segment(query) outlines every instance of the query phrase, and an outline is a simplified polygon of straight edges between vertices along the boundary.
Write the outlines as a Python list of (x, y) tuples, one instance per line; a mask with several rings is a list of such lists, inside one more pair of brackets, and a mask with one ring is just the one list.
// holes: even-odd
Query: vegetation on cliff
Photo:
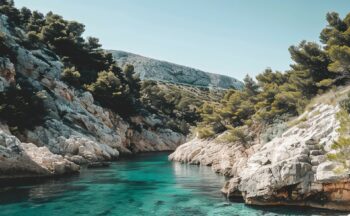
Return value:
[(30, 84), (26, 82), (20, 82), (20, 85), (15, 86), (11, 86), (4, 92), (0, 94), (0, 119), (6, 122), (12, 131), (17, 130), (27, 129), (31, 129), (38, 125), (42, 124), (47, 113), (43, 103), (44, 95), (39, 91), (34, 90)]
[[(205, 138), (213, 137), (222, 132), (227, 132), (223, 138), (228, 141), (238, 141), (244, 143), (250, 138), (247, 131), (262, 124), (265, 128), (279, 123), (302, 112), (309, 101), (316, 95), (336, 86), (345, 84), (350, 76), (350, 13), (342, 20), (337, 13), (327, 13), (328, 25), (322, 30), (320, 37), (322, 45), (316, 43), (303, 41), (298, 45), (289, 47), (289, 51), (294, 62), (289, 70), (283, 72), (266, 69), (254, 79), (248, 76), (244, 79), (245, 86), (243, 90), (230, 89), (224, 94), (206, 89), (148, 81), (141, 82), (132, 65), (126, 65), (123, 70), (116, 63), (111, 54), (102, 49), (98, 39), (93, 37), (83, 38), (84, 25), (78, 22), (65, 20), (62, 16), (50, 12), (45, 15), (39, 12), (30, 10), (26, 8), (17, 9), (12, 1), (6, 0), (0, 0), (0, 13), (6, 15), (11, 26), (22, 29), (24, 35), (17, 38), (23, 46), (30, 50), (43, 49), (59, 56), (64, 66), (60, 79), (73, 88), (91, 92), (97, 103), (125, 117), (146, 111), (164, 117), (164, 126), (187, 135), (190, 131), (190, 127), (198, 125), (197, 130), (200, 137)], [(5, 91), (0, 94), (0, 117), (12, 127), (27, 128), (40, 124), (46, 115), (45, 109), (42, 104), (45, 98), (40, 96), (40, 91), (29, 84), (16, 78), (16, 82)], [(16, 61), (4, 37), (0, 34), (1, 57), (8, 57), (12, 62)], [(42, 112), (31, 113), (31, 110), (45, 110)], [(32, 125), (25, 123), (30, 121)], [(32, 118), (36, 120), (27, 121)], [(281, 132), (272, 132), (276, 134)]]
[(340, 127), (338, 128), (339, 138), (335, 141), (334, 142), (331, 147), (333, 151), (333, 152), (327, 155), (328, 159), (339, 162), (342, 164), (343, 169), (341, 170), (337, 169), (336, 171), (341, 172), (350, 167), (349, 161), (350, 157), (350, 102), (350, 93), (348, 93), (348, 97), (347, 98), (340, 101), (341, 110), (337, 113), (337, 119), (338, 119), (340, 123)]
[(98, 39), (93, 37), (83, 38), (84, 29), (84, 25), (75, 21), (67, 21), (61, 16), (50, 12), (45, 15), (37, 11), (32, 11), (27, 8), (17, 9), (14, 5), (14, 1), (0, 0), (0, 13), (6, 15), (11, 26), (21, 28), (26, 35), (22, 42), (27, 49), (49, 49), (59, 56), (65, 67), (62, 73), (61, 79), (76, 88), (90, 91), (101, 105), (111, 109), (120, 114), (124, 115), (128, 115), (135, 112), (138, 105), (140, 85), (140, 80), (135, 76), (132, 66), (127, 66), (124, 71), (118, 67), (111, 54), (102, 49)]
[[(32, 11), (27, 8), (17, 9), (13, 1), (5, 0), (0, 0), (0, 13), (6, 15), (9, 25), (21, 46), (28, 50), (44, 50), (53, 57), (58, 56), (63, 65), (60, 78), (64, 82), (71, 88), (81, 91), (90, 91), (99, 105), (108, 108), (122, 116), (127, 118), (134, 115), (156, 114), (163, 119), (163, 126), (184, 134), (189, 134), (191, 126), (195, 125), (201, 119), (198, 110), (204, 102), (217, 101), (221, 98), (224, 90), (212, 90), (204, 88), (151, 81), (141, 81), (135, 72), (133, 65), (125, 64), (123, 69), (117, 65), (111, 54), (102, 49), (98, 39), (93, 37), (83, 38), (84, 25), (75, 21), (68, 21), (61, 16), (50, 12), (45, 15), (37, 11)], [(15, 81), (4, 91), (0, 93), (0, 120), (7, 122), (11, 127), (29, 129), (41, 124), (47, 112), (35, 112), (39, 110), (45, 110), (45, 107), (41, 107), (46, 97), (37, 97), (39, 90), (29, 82), (25, 82), (25, 78), (21, 79), (16, 75)], [(17, 58), (13, 51), (14, 47), (8, 42), (9, 38), (0, 35), (0, 47), (2, 51), (0, 57), (8, 58), (15, 65)], [(34, 117), (36, 121), (27, 121)], [(9, 101), (9, 97), (17, 99)]]
[(245, 88), (241, 91), (232, 90), (227, 92), (220, 103), (208, 103), (204, 104), (201, 110), (201, 115), (203, 120), (198, 127), (199, 136), (203, 138), (212, 137), (224, 131), (228, 131), (228, 140), (235, 140), (240, 138), (242, 131), (236, 128), (243, 129), (255, 125), (260, 124), (264, 126), (274, 124), (274, 122), (283, 120), (301, 113), (311, 98), (335, 86), (342, 85), (346, 83), (350, 77), (350, 14), (349, 14), (342, 20), (337, 13), (332, 12), (327, 14), (327, 20), (328, 24), (322, 31), (320, 35), (322, 46), (316, 43), (303, 41), (298, 46), (292, 46), (288, 49), (294, 62), (291, 66), (290, 70), (283, 72), (267, 69), (256, 77), (257, 82), (248, 76), (245, 79)]
[(185, 134), (189, 134), (191, 126), (195, 126), (197, 122), (201, 120), (198, 110), (205, 103), (217, 101), (223, 96), (224, 92), (223, 90), (215, 89), (201, 88), (185, 85), (165, 83), (150, 80), (146, 80), (142, 82), (141, 93), (141, 101), (144, 106), (153, 113), (163, 116), (170, 117), (165, 126), (167, 126), (175, 131)]

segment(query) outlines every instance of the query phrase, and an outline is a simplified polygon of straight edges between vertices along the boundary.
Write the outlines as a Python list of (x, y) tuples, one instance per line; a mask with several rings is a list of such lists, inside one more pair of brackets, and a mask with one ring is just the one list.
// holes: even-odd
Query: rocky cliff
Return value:
[(141, 151), (158, 151), (175, 149), (179, 144), (183, 143), (185, 138), (182, 134), (160, 127), (163, 120), (156, 115), (146, 114), (142, 116), (135, 116), (127, 121), (111, 111), (102, 107), (95, 103), (91, 93), (75, 89), (60, 81), (60, 76), (63, 66), (59, 58), (44, 46), (37, 48), (28, 48), (23, 41), (27, 41), (26, 35), (18, 28), (10, 28), (5, 15), (0, 16), (0, 30), (3, 43), (9, 48), (8, 55), (0, 55), (0, 91), (2, 92), (10, 85), (15, 86), (17, 79), (25, 80), (35, 91), (39, 92), (47, 112), (43, 123), (33, 128), (18, 132), (13, 136), (8, 129), (0, 129), (0, 178), (25, 176), (50, 175), (56, 175), (79, 171), (78, 165), (101, 161), (117, 159), (120, 154), (128, 154)]
[(341, 165), (339, 163), (327, 160), (326, 154), (331, 151), (330, 145), (338, 138), (339, 121), (335, 118), (340, 106), (333, 104), (318, 103), (294, 121), (289, 123), (290, 127), (280, 136), (276, 137), (269, 142), (264, 143), (258, 139), (245, 146), (239, 143), (223, 143), (217, 140), (203, 140), (195, 139), (180, 146), (169, 158), (173, 160), (202, 165), (211, 165), (215, 171), (230, 176), (231, 180), (226, 183), (222, 190), (228, 197), (243, 197), (246, 203), (260, 205), (297, 205), (342, 210), (350, 210), (350, 171), (344, 170), (340, 173), (334, 170)]
[(153, 80), (160, 81), (183, 84), (202, 87), (213, 87), (226, 89), (229, 88), (243, 89), (243, 83), (234, 78), (222, 75), (205, 72), (192, 68), (171, 63), (164, 61), (157, 60), (126, 52), (122, 51), (114, 51), (110, 51), (113, 55), (119, 66), (123, 66), (127, 64), (133, 64), (136, 72), (139, 73), (141, 79), (148, 80)]

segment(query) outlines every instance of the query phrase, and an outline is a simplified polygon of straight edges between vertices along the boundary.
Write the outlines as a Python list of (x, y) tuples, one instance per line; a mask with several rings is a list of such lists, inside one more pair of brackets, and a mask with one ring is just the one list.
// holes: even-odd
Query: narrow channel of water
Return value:
[(0, 215), (53, 216), (85, 215), (138, 216), (146, 215), (155, 216), (227, 215), (251, 216), (260, 215), (270, 216), (275, 215), (293, 215), (297, 216), (312, 215), (347, 215), (340, 213), (295, 207), (273, 207), (255, 208), (247, 206), (242, 203), (233, 203), (226, 200), (219, 191), (225, 181), (224, 177), (217, 175), (208, 167), (201, 167), (171, 162), (167, 160), (168, 153), (152, 153), (148, 154), (142, 154), (115, 162), (109, 168), (102, 168), (83, 170), (80, 175), (48, 180), (14, 181), (0, 184)]

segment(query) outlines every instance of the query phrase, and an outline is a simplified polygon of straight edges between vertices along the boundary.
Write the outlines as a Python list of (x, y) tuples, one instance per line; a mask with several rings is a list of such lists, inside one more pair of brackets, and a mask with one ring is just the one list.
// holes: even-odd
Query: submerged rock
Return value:
[(112, 164), (109, 162), (92, 162), (88, 164), (87, 167), (90, 168), (97, 168), (104, 167), (108, 167)]

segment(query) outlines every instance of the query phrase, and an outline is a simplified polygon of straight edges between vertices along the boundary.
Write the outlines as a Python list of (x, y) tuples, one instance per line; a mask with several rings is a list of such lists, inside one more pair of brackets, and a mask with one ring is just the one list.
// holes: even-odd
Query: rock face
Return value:
[(326, 153), (331, 151), (330, 146), (338, 137), (337, 128), (340, 126), (335, 114), (339, 111), (338, 105), (318, 104), (298, 118), (296, 125), (292, 126), (279, 137), (274, 138), (270, 142), (263, 144), (256, 142), (249, 148), (239, 147), (233, 144), (229, 145), (210, 141), (193, 140), (179, 147), (169, 158), (173, 160), (213, 166), (214, 170), (232, 177), (225, 185), (222, 191), (229, 197), (241, 196), (247, 204), (266, 205), (296, 205), (343, 210), (350, 210), (350, 174), (347, 170), (340, 174), (333, 171), (340, 165), (335, 162), (327, 161)]
[(71, 162), (60, 155), (52, 154), (47, 147), (38, 147), (31, 143), (22, 143), (14, 136), (10, 135), (8, 131), (1, 129), (0, 132), (0, 179), (7, 178), (21, 177), (40, 176), (51, 176), (79, 172), (79, 166), (72, 162)]
[(229, 88), (243, 89), (243, 83), (234, 78), (222, 75), (205, 72), (196, 69), (167, 62), (153, 59), (130, 53), (122, 51), (117, 51), (111, 50), (110, 52), (112, 53), (119, 66), (123, 66), (127, 64), (133, 64), (136, 72), (139, 73), (141, 79), (146, 80), (152, 80), (184, 84), (203, 87), (213, 87), (226, 89)]
[(15, 71), (14, 66), (8, 58), (1, 58), (0, 56), (0, 92), (3, 92), (7, 86), (8, 88), (12, 82), (13, 84), (15, 80)]
[[(26, 37), (20, 29), (12, 29), (8, 25), (6, 16), (0, 15), (0, 30), (3, 34), (6, 47), (10, 47), (10, 55), (1, 55), (0, 60), (0, 92), (10, 85), (16, 85), (15, 76), (28, 81), (31, 85), (44, 99), (44, 106), (48, 113), (43, 124), (32, 129), (16, 134), (21, 141), (29, 144), (22, 143), (13, 137), (15, 145), (20, 146), (19, 155), (14, 156), (18, 168), (7, 169), (5, 165), (0, 167), (0, 172), (4, 177), (10, 172), (20, 172), (21, 163), (30, 160), (49, 171), (36, 172), (34, 168), (28, 168), (28, 173), (45, 175), (71, 171), (61, 164), (69, 164), (67, 160), (71, 161), (77, 164), (87, 164), (116, 159), (121, 154), (129, 154), (133, 152), (146, 151), (172, 150), (185, 141), (183, 135), (170, 130), (160, 129), (154, 130), (148, 125), (155, 121), (161, 121), (155, 117), (147, 121), (147, 117), (142, 117), (136, 124), (140, 127), (135, 131), (134, 122), (127, 122), (115, 113), (96, 104), (93, 97), (90, 93), (72, 88), (59, 80), (63, 65), (56, 55), (44, 47), (37, 49), (26, 47), (18, 42), (26, 40)], [(12, 150), (7, 149), (9, 155)], [(49, 163), (55, 165), (49, 165), (45, 161)]]
[(241, 172), (243, 167), (246, 163), (248, 157), (258, 149), (259, 145), (254, 145), (248, 149), (238, 143), (223, 143), (219, 141), (213, 140), (203, 140), (196, 138), (178, 147), (175, 152), (170, 155), (169, 158), (171, 160), (183, 162), (191, 164), (211, 166), (214, 171), (221, 174), (228, 176), (234, 176)]

